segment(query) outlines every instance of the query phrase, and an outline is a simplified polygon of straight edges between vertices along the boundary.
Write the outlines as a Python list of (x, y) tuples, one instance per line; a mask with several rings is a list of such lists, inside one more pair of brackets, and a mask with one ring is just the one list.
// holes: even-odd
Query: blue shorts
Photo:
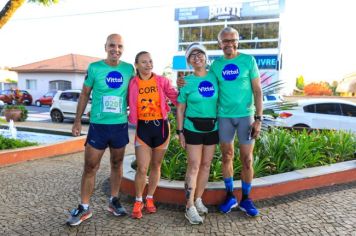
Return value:
[(109, 147), (117, 149), (121, 148), (125, 146), (129, 143), (128, 128), (128, 123), (120, 124), (95, 124), (89, 123), (89, 129), (85, 145), (88, 143), (95, 148), (101, 150), (106, 149), (109, 145)]

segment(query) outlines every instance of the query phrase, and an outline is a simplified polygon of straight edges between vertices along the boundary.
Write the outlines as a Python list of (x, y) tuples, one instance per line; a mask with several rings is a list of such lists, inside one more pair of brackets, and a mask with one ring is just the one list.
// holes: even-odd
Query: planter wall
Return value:
[[(266, 199), (278, 196), (282, 196), (304, 190), (356, 181), (356, 160), (325, 166), (304, 169), (286, 173), (263, 177), (254, 179), (252, 184), (253, 186), (251, 193), (252, 199), (257, 200)], [(169, 181), (161, 179), (154, 196), (155, 200), (159, 202), (172, 204), (185, 205), (184, 181)], [(204, 203), (208, 205), (217, 205), (223, 202), (225, 198), (225, 187), (223, 181), (219, 182), (209, 182), (203, 196)], [(131, 168), (131, 164), (135, 157), (133, 156), (126, 156), (124, 162), (124, 177), (121, 184), (121, 191), (131, 196), (135, 197), (135, 189), (134, 182), (135, 170)], [(234, 193), (240, 200), (241, 194), (241, 181), (234, 181), (234, 185), (235, 189)]]

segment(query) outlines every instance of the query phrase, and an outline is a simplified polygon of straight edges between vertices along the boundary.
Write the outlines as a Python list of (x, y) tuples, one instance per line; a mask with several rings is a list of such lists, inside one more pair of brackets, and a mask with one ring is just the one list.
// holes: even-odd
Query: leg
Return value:
[(125, 150), (125, 146), (121, 148), (110, 148), (110, 155), (111, 171), (110, 178), (111, 196), (116, 198), (119, 194), (120, 187), (123, 173), (123, 161)]
[(254, 144), (241, 144), (239, 148), (240, 150), (240, 158), (242, 165), (241, 176), (241, 180), (242, 180), (247, 183), (251, 183), (253, 178), (254, 173), (253, 166), (253, 154)]
[(99, 168), (101, 159), (105, 150), (100, 150), (93, 147), (89, 144), (87, 144), (85, 148), (85, 156), (84, 171), (82, 176), (81, 187), (81, 203), (84, 204), (89, 204), (89, 201), (94, 189), (95, 183), (95, 179), (96, 173)]
[(227, 178), (233, 177), (233, 168), (234, 150), (234, 146), (233, 142), (229, 143), (220, 143), (220, 145), (222, 153), (222, 167), (223, 175), (224, 179)]
[(196, 187), (197, 179), (201, 162), (203, 145), (191, 145), (187, 144), (186, 147), (187, 152), (188, 156), (188, 163), (185, 181), (186, 201), (187, 199), (186, 208), (188, 209), (192, 206), (194, 206), (194, 198)]
[(201, 198), (205, 189), (206, 185), (208, 181), (210, 171), (211, 161), (212, 161), (215, 150), (216, 145), (204, 145), (203, 148), (203, 154), (201, 162), (197, 179), (197, 184), (195, 192), (195, 198)]
[(136, 198), (142, 198), (143, 193), (146, 183), (146, 178), (149, 164), (151, 160), (152, 153), (152, 149), (149, 147), (145, 145), (140, 145), (135, 148), (137, 167), (135, 178), (135, 182)]
[(149, 180), (147, 195), (152, 196), (153, 196), (159, 182), (161, 175), (161, 167), (162, 161), (164, 157), (166, 150), (167, 149), (153, 149), (152, 153), (152, 157), (150, 165), (150, 169)]

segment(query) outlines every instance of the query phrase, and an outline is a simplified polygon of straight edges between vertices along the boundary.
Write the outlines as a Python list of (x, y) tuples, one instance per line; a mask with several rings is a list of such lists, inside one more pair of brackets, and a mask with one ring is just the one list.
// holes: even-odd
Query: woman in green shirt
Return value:
[(209, 177), (210, 167), (216, 145), (219, 141), (217, 127), (218, 127), (216, 118), (217, 110), (218, 88), (217, 80), (214, 74), (207, 71), (206, 66), (207, 57), (205, 47), (197, 43), (193, 43), (187, 48), (185, 56), (188, 64), (192, 66), (194, 70), (192, 74), (185, 77), (186, 85), (180, 89), (177, 110), (177, 132), (182, 147), (186, 149), (188, 156), (188, 163), (185, 181), (186, 201), (186, 211), (185, 216), (191, 224), (202, 224), (204, 219), (200, 216), (207, 214), (208, 210), (204, 205), (202, 201), (202, 196)]

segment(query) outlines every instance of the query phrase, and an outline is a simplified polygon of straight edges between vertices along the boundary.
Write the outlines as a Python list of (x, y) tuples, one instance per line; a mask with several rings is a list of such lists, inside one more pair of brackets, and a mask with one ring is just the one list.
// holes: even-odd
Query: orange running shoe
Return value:
[(139, 201), (135, 201), (132, 213), (132, 218), (137, 219), (143, 218), (142, 217), (142, 210), (144, 206), (143, 202)]
[(157, 210), (156, 205), (155, 207), (153, 198), (148, 198), (147, 197), (145, 206), (146, 208), (146, 212), (149, 213), (155, 213)]

